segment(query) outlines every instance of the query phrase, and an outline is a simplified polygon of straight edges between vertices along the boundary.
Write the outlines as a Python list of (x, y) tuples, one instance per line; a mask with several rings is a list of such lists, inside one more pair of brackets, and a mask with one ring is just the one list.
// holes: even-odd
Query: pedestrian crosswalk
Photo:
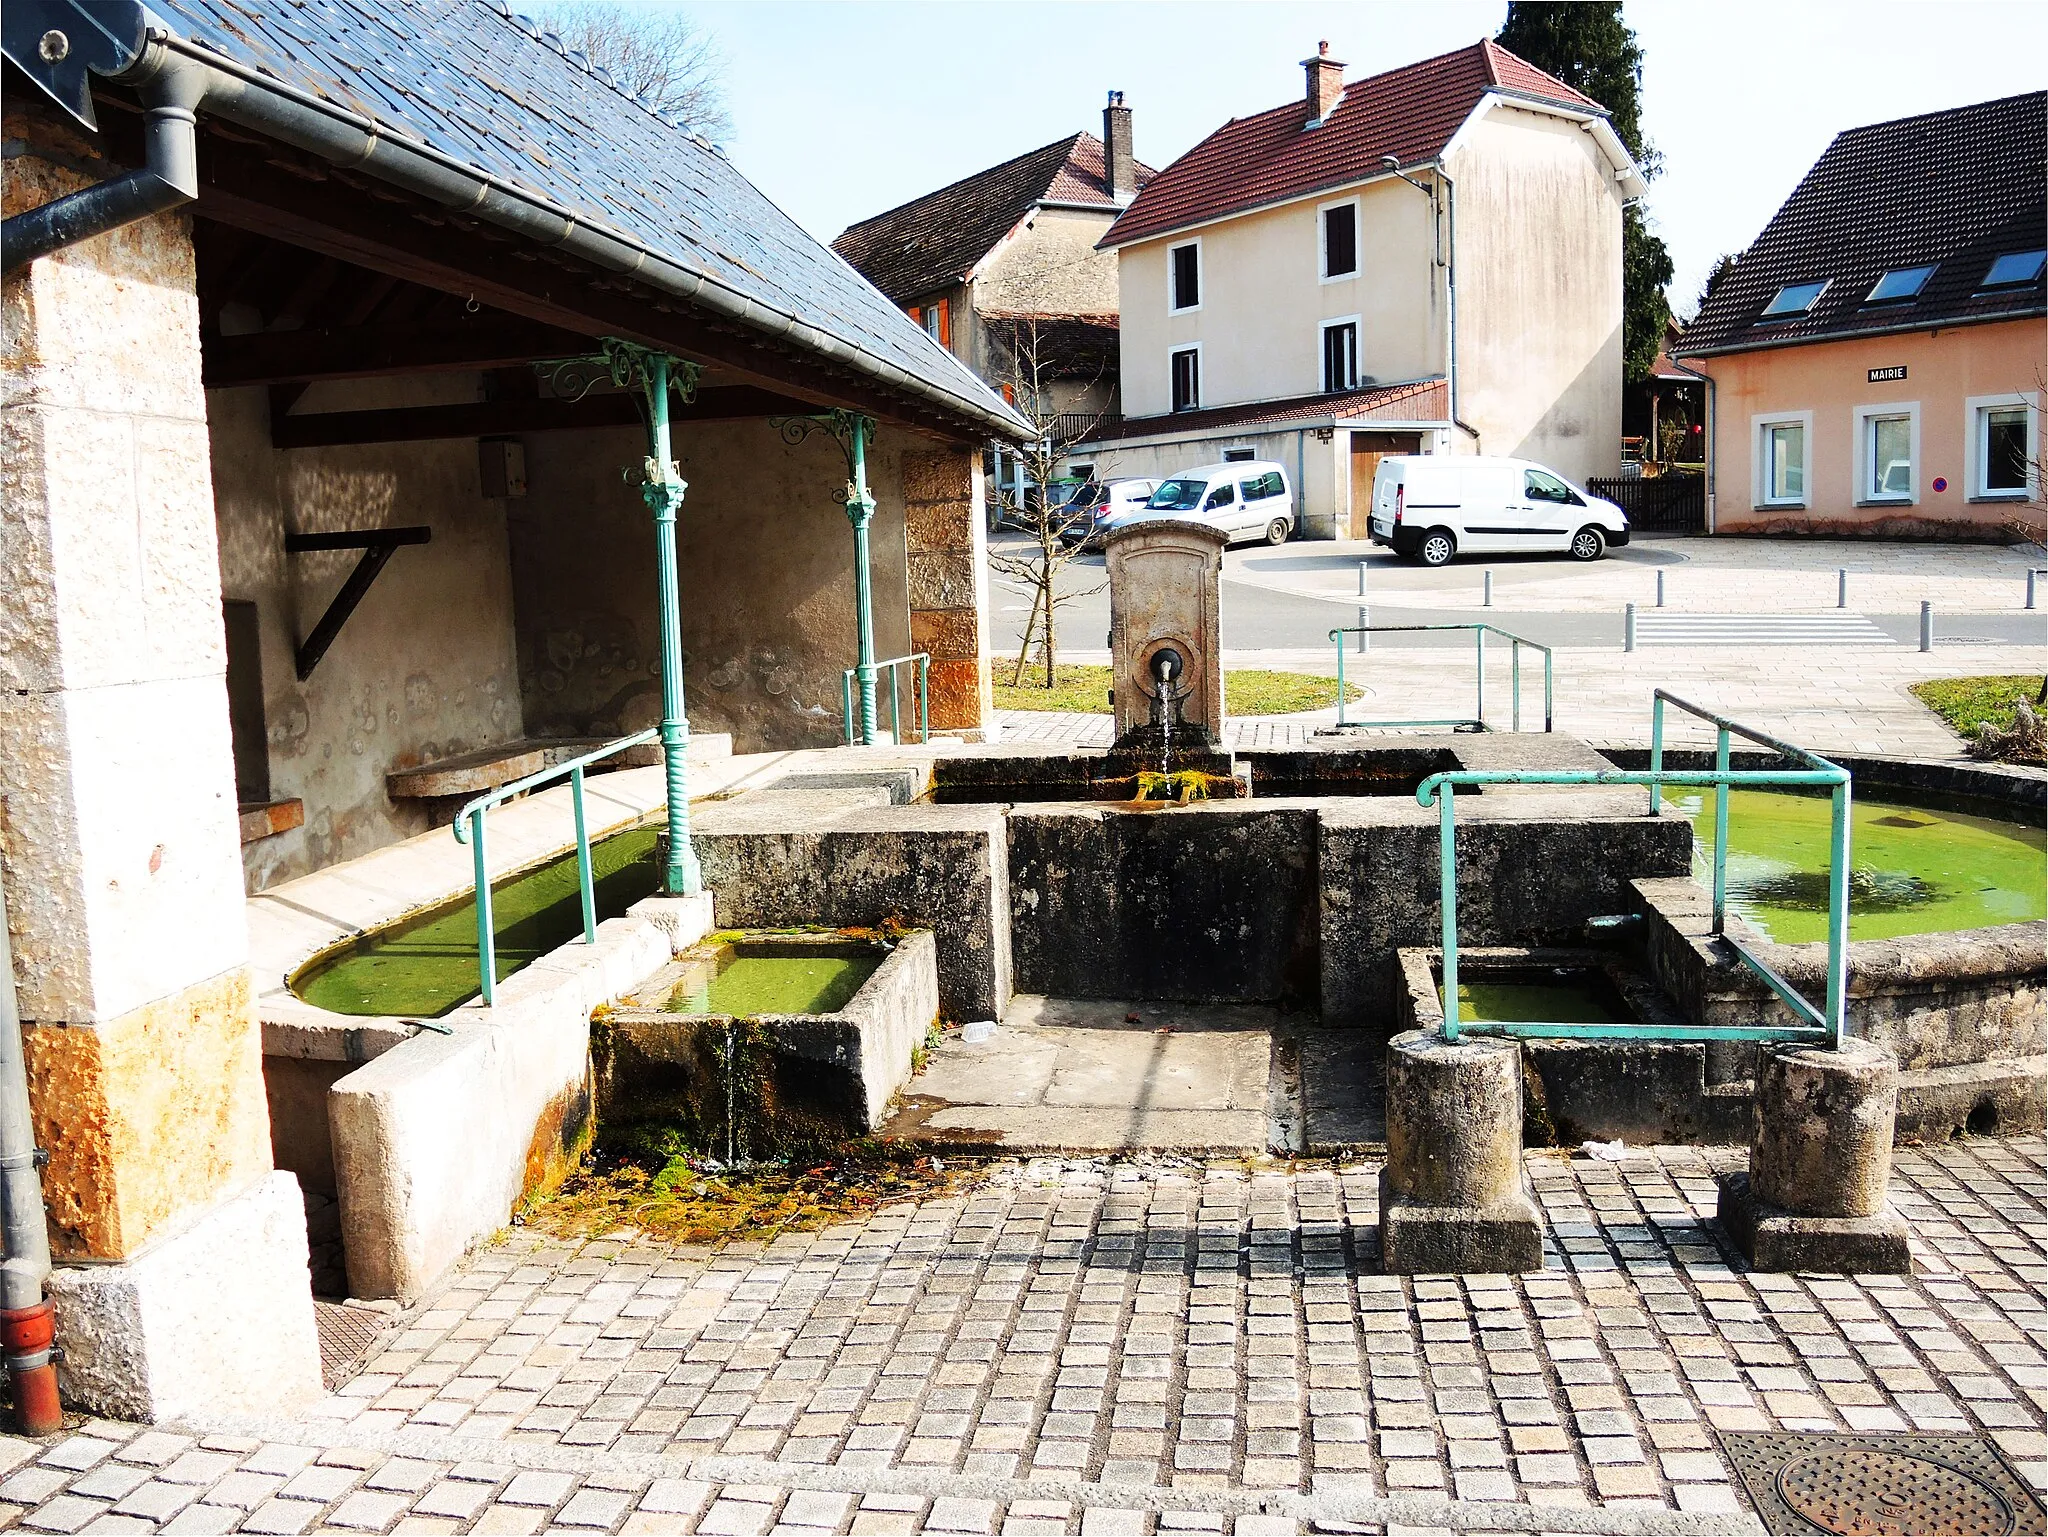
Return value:
[(1792, 614), (1638, 612), (1636, 623), (1637, 646), (1794, 645), (1894, 645), (1892, 637), (1866, 616), (1851, 612)]

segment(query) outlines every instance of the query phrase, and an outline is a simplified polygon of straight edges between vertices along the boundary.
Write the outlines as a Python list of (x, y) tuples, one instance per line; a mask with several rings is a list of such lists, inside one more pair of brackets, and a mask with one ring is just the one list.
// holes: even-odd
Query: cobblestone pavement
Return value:
[(1002, 1165), (964, 1194), (881, 1210), (865, 1220), (712, 1252), (618, 1236), (576, 1243), (516, 1230), (395, 1324), (354, 1380), (300, 1421), (177, 1433), (95, 1421), (50, 1445), (1, 1440), (3, 1519), (37, 1531), (304, 1532), (1123, 1533), (1436, 1530), (1754, 1531), (1716, 1430), (1972, 1432), (1997, 1442), (2038, 1488), (2047, 1477), (2042, 1147), (1978, 1139), (1899, 1153), (1894, 1196), (1914, 1228), (1914, 1277), (1754, 1276), (1733, 1265), (1704, 1220), (1732, 1150), (1658, 1149), (1614, 1163), (1533, 1154), (1530, 1173), (1549, 1221), (1548, 1265), (1540, 1275), (1396, 1279), (1376, 1271), (1376, 1166), (1282, 1168), (1057, 1161)]
[[(1664, 686), (1703, 706), (1817, 751), (1941, 759), (1961, 757), (1962, 743), (1908, 688), (1914, 682), (1937, 677), (2041, 671), (2046, 653), (2040, 646), (1949, 646), (1924, 655), (1909, 648), (1737, 647), (1559, 651), (1556, 662), (1555, 728), (1601, 746), (1647, 746), (1652, 690)], [(1385, 649), (1346, 658), (1347, 678), (1366, 691), (1351, 712), (1354, 718), (1439, 718), (1473, 708), (1473, 655), (1462, 649)], [(1000, 717), (1006, 741), (1107, 746), (1111, 735), (1110, 716), (1006, 711)], [(1333, 709), (1306, 714), (1232, 719), (1227, 726), (1233, 746), (1291, 745), (1335, 721)], [(1308, 651), (1226, 651), (1226, 668), (1257, 667), (1329, 674), (1335, 666), (1328, 648)], [(1496, 730), (1510, 725), (1510, 672), (1504, 646), (1490, 651), (1486, 717)], [(1542, 679), (1538, 661), (1524, 658), (1523, 728), (1541, 729)], [(1712, 746), (1711, 730), (1674, 714), (1667, 739), (1674, 745)], [(1065, 661), (1103, 663), (1107, 652), (1063, 649)]]

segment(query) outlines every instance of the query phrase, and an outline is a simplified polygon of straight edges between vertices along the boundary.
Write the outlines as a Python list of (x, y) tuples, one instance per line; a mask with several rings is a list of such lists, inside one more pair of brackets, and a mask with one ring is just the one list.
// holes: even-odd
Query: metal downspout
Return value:
[(38, 1171), (43, 1157), (35, 1143), (6, 912), (4, 880), (0, 880), (0, 1234), (4, 1234), (5, 1260), (0, 1262), (0, 1339), (11, 1381), (18, 1429), (27, 1436), (51, 1435), (63, 1428), (53, 1356), (54, 1309), (43, 1293), (51, 1267), (44, 1198)]
[(687, 775), (688, 727), (684, 709), (677, 564), (676, 517), (686, 489), (672, 460), (669, 405), (671, 360), (662, 353), (644, 354), (649, 411), (650, 454), (643, 496), (653, 514), (656, 534), (661, 660), (662, 718), (659, 727), (664, 756), (667, 821), (667, 838), (664, 889), (671, 896), (695, 896), (703, 890), (702, 871), (689, 835)]
[(1448, 225), (1446, 284), (1448, 323), (1448, 346), (1447, 367), (1448, 413), (1453, 424), (1470, 436), (1476, 447), (1482, 446), (1480, 432), (1459, 416), (1457, 346), (1456, 251), (1456, 183), (1442, 166), (1438, 165), (1435, 172), (1447, 189)]
[(1717, 483), (1717, 460), (1716, 445), (1718, 422), (1715, 380), (1711, 374), (1694, 369), (1674, 357), (1671, 364), (1682, 372), (1703, 382), (1705, 386), (1706, 414), (1706, 439), (1704, 447), (1706, 532), (1710, 535), (1716, 533), (1717, 515), (1716, 495)]
[(9, 273), (55, 251), (195, 200), (198, 193), (196, 146), (196, 110), (205, 98), (209, 72), (196, 62), (172, 55), (158, 44), (150, 46), (140, 70), (125, 77), (137, 84), (145, 106), (145, 167), (70, 193), (0, 223), (0, 259)]

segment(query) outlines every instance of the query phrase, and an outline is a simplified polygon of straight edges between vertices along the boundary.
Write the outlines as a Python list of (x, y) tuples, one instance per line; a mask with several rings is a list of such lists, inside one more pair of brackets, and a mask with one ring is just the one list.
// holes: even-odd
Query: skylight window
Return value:
[(2037, 281), (2043, 273), (2044, 261), (2048, 261), (2048, 252), (2035, 250), (2026, 252), (2009, 253), (1994, 260), (1981, 287), (1988, 289), (2022, 285)]
[(1761, 313), (1760, 320), (1787, 320), (1805, 316), (1828, 285), (1825, 281), (1784, 285)]
[(1918, 296), (1935, 269), (1934, 264), (1908, 268), (1889, 270), (1882, 274), (1867, 296), (1865, 304), (1875, 304), (1907, 300)]

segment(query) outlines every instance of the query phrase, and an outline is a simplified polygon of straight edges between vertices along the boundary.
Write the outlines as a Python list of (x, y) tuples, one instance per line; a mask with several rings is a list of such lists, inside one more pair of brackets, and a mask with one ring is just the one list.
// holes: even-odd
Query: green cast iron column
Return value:
[(874, 425), (868, 418), (852, 416), (846, 442), (850, 475), (845, 509), (854, 530), (857, 622), (857, 667), (862, 745), (878, 745), (875, 653), (871, 590), (869, 525), (876, 504), (867, 487), (865, 447)]
[(685, 713), (680, 632), (676, 529), (677, 513), (687, 487), (677, 474), (671, 455), (669, 404), (671, 359), (660, 353), (647, 353), (642, 360), (648, 400), (651, 449), (643, 495), (654, 517), (657, 549), (662, 702), (660, 733), (664, 753), (668, 834), (664, 889), (671, 895), (695, 895), (702, 891), (702, 872), (689, 835), (687, 776), (688, 725)]

